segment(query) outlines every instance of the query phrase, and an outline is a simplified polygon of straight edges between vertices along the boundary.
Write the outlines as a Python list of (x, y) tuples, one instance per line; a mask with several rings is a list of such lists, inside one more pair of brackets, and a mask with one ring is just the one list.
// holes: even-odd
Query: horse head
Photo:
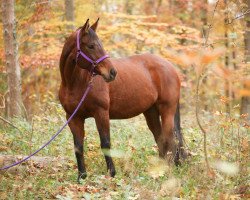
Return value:
[[(108, 58), (108, 56), (105, 51), (101, 42), (96, 33), (97, 28), (99, 19), (99, 17), (96, 22), (91, 26), (89, 24), (89, 19), (85, 22), (84, 26), (83, 26), (78, 30), (77, 35), (77, 62), (78, 66), (84, 69), (86, 69), (90, 71), (93, 69), (95, 73), (102, 76), (106, 82), (109, 82), (114, 80), (116, 76), (117, 72), (111, 62)], [(80, 57), (79, 55), (81, 55), (81, 59)]]

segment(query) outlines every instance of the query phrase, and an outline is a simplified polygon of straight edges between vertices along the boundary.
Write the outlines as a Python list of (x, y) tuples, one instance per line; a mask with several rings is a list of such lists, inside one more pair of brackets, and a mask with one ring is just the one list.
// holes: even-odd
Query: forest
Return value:
[[(58, 199), (62, 200), (87, 199), (126, 199), (130, 200), (151, 199), (207, 199), (234, 200), (250, 198), (249, 144), (250, 128), (250, 0), (1, 0), (0, 31), (0, 191), (0, 199)], [(183, 136), (183, 148), (188, 156), (177, 166), (159, 157), (158, 147), (143, 115), (121, 120), (110, 120), (110, 127), (111, 153), (116, 169), (116, 177), (111, 177), (107, 169), (99, 136), (95, 121), (92, 117), (85, 120), (84, 130), (85, 135), (83, 148), (87, 173), (87, 177), (78, 183), (77, 176), (79, 167), (75, 155), (76, 149), (70, 128), (67, 126), (51, 143), (30, 159), (18, 165), (5, 170), (3, 168), (21, 160), (34, 152), (47, 142), (66, 122), (66, 115), (58, 95), (61, 82), (59, 63), (63, 47), (68, 37), (80, 27), (84, 27), (87, 18), (91, 26), (99, 18), (96, 32), (105, 50), (111, 58), (124, 58), (139, 54), (149, 53), (160, 56), (173, 64), (181, 80), (180, 110), (181, 132)]]

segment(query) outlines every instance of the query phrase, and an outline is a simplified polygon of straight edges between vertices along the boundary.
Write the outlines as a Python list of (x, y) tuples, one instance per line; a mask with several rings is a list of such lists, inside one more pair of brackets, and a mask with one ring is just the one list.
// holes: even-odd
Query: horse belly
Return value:
[(140, 88), (129, 88), (129, 90), (121, 92), (119, 96), (119, 92), (117, 95), (110, 98), (110, 118), (113, 119), (126, 119), (134, 117), (146, 111), (147, 110), (156, 102), (157, 98), (157, 93), (154, 87), (150, 87), (144, 88), (142, 90), (141, 86)]

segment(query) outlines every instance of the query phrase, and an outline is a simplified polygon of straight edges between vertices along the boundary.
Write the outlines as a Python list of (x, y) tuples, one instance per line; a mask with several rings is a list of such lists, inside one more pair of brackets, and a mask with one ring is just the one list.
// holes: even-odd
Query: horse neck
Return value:
[(87, 85), (88, 77), (88, 71), (86, 70), (81, 69), (76, 63), (76, 44), (75, 39), (74, 37), (70, 37), (68, 41), (65, 44), (61, 55), (60, 62), (60, 70), (62, 81), (62, 85), (67, 88), (70, 89), (71, 89), (77, 85), (75, 84), (81, 84), (83, 87), (86, 83)]
[(83, 86), (87, 85), (89, 78), (89, 72), (86, 70), (82, 69), (76, 64), (74, 59), (69, 58), (66, 63), (64, 67), (63, 73), (64, 81), (62, 81), (64, 85), (65, 86), (69, 89), (71, 89), (75, 88), (79, 85), (81, 85), (81, 87), (85, 87)]

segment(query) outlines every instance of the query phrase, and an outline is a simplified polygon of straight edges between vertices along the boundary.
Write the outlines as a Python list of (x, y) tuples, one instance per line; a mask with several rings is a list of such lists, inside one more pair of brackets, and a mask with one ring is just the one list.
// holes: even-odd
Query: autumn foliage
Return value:
[[(160, 184), (149, 196), (159, 195), (163, 197), (169, 196), (188, 197), (192, 199), (205, 199), (208, 190), (215, 195), (209, 199), (237, 199), (245, 197), (247, 189), (247, 164), (249, 148), (248, 138), (249, 128), (250, 69), (247, 57), (250, 51), (246, 46), (249, 17), (249, 1), (226, 0), (212, 1), (197, 1), (183, 0), (159, 1), (147, 0), (143, 1), (127, 0), (116, 1), (108, 0), (101, 1), (95, 0), (75, 0), (75, 22), (66, 21), (64, 1), (22, 0), (16, 0), (15, 7), (17, 34), (17, 39), (19, 46), (19, 62), (21, 67), (22, 79), (23, 116), (27, 121), (24, 126), (31, 126), (34, 120), (40, 122), (35, 127), (49, 134), (56, 129), (50, 123), (60, 124), (65, 116), (58, 103), (58, 90), (60, 81), (59, 68), (59, 59), (64, 42), (71, 32), (68, 25), (76, 27), (82, 26), (88, 17), (92, 23), (100, 16), (100, 25), (98, 29), (98, 34), (106, 50), (111, 57), (123, 57), (148, 52), (160, 55), (174, 64), (178, 71), (182, 80), (181, 102), (182, 126), (188, 149), (193, 157), (189, 165), (175, 171), (168, 168), (163, 170), (160, 160), (153, 160), (149, 167), (142, 161), (138, 161), (132, 156), (117, 162), (124, 167), (120, 170), (139, 181), (139, 190), (134, 183), (135, 190), (144, 191), (138, 194), (143, 195), (146, 186), (147, 180), (152, 180), (155, 185)], [(57, 185), (57, 192), (50, 190), (51, 197), (61, 199), (70, 191), (74, 199), (80, 193), (102, 193), (104, 189), (99, 185), (95, 185), (98, 181), (120, 192), (129, 190), (128, 194), (136, 199), (141, 199), (135, 194), (131, 194), (129, 189), (119, 185), (129, 184), (130, 179), (116, 179), (109, 181), (103, 176), (87, 181), (88, 185), (79, 186), (69, 183), (65, 185)], [(8, 96), (7, 74), (5, 66), (3, 35), (0, 34), (0, 116), (7, 116), (6, 108)], [(24, 142), (24, 147), (18, 148), (12, 137), (0, 136), (5, 143), (0, 145), (0, 151), (10, 153), (9, 146), (13, 147), (16, 151), (28, 149), (29, 140)], [(129, 151), (132, 155), (137, 151), (144, 151), (142, 145), (137, 148), (133, 143), (133, 136), (122, 138), (117, 133), (117, 147), (124, 141), (128, 141), (128, 148), (124, 152)], [(198, 118), (207, 137), (207, 147), (208, 159), (211, 169), (207, 171), (204, 163), (203, 140), (196, 118)], [(149, 150), (145, 151), (150, 155), (144, 155), (143, 159), (151, 159), (152, 154), (157, 154), (152, 143)], [(140, 181), (139, 167), (147, 172), (147, 177)], [(205, 177), (197, 177), (197, 171), (206, 172)], [(7, 134), (5, 127), (0, 120), (0, 130)], [(146, 132), (141, 124), (138, 124), (140, 134)], [(89, 149), (89, 157), (95, 159), (96, 155)], [(221, 190), (218, 185), (213, 185), (212, 181), (222, 185)], [(129, 126), (127, 132), (136, 131)], [(163, 178), (166, 174), (171, 174), (167, 180)], [(49, 125), (41, 124), (44, 118)], [(189, 179), (190, 182), (184, 181), (184, 186), (182, 179)], [(21, 136), (15, 133), (17, 138), (21, 140)], [(42, 140), (40, 136), (36, 136), (38, 141)], [(92, 142), (96, 142), (93, 138), (89, 138)], [(3, 28), (1, 23), (0, 29), (2, 33)], [(138, 122), (130, 121), (131, 125)], [(61, 152), (56, 148), (56, 154)], [(95, 144), (89, 148), (96, 148)], [(189, 177), (184, 173), (191, 173)], [(22, 127), (27, 132), (28, 128)], [(63, 181), (58, 177), (58, 182)], [(62, 168), (58, 167), (58, 173)], [(96, 132), (90, 128), (89, 131)], [(127, 165), (132, 163), (133, 167)]]

